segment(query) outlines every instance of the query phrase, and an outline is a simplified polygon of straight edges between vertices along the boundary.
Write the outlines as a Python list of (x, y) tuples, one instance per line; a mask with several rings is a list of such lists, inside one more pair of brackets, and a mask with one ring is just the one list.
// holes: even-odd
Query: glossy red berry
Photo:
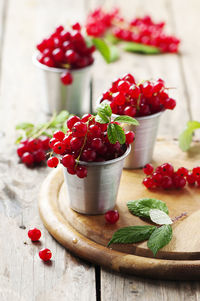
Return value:
[(138, 98), (140, 94), (140, 88), (136, 85), (134, 84), (130, 86), (129, 91), (129, 95), (133, 98), (138, 99)]
[(160, 173), (164, 176), (172, 176), (174, 174), (174, 170), (173, 166), (169, 163), (165, 163), (161, 165), (160, 168)]
[(150, 164), (146, 164), (143, 169), (144, 173), (147, 175), (151, 175), (153, 173), (154, 169), (154, 167)]
[(71, 116), (67, 121), (67, 126), (71, 131), (72, 129), (72, 128), (76, 122), (80, 121), (81, 119), (77, 116)]
[(65, 137), (65, 135), (62, 131), (58, 130), (55, 132), (54, 131), (53, 138), (60, 140), (58, 141), (62, 141)]
[(163, 177), (160, 173), (156, 172), (155, 171), (152, 175), (153, 182), (154, 182), (157, 187), (159, 187)]
[(176, 174), (178, 174), (180, 176), (184, 177), (188, 175), (188, 169), (184, 168), (186, 167), (181, 167), (177, 170)]
[(79, 57), (78, 55), (74, 50), (70, 49), (66, 51), (65, 56), (66, 59), (68, 63), (72, 64), (76, 62), (77, 61)]
[(61, 62), (62, 61), (64, 57), (64, 53), (61, 48), (57, 48), (53, 50), (52, 55), (55, 61), (57, 62)]
[(61, 161), (61, 162), (63, 165), (64, 166), (67, 168), (71, 168), (74, 167), (76, 162), (75, 163), (75, 159), (74, 156), (70, 154), (65, 154), (67, 155), (64, 155)]
[(150, 189), (155, 187), (155, 184), (152, 178), (153, 177), (148, 177), (143, 179), (143, 183), (146, 188)]
[(63, 72), (61, 76), (61, 80), (64, 85), (71, 85), (73, 81), (73, 78), (70, 72)]
[(87, 131), (87, 127), (86, 123), (79, 121), (80, 122), (76, 122), (72, 128), (72, 133), (74, 137), (82, 137), (86, 135)]
[(111, 211), (107, 211), (105, 214), (105, 220), (110, 224), (115, 224), (119, 219), (119, 214), (117, 210), (109, 210)]
[(80, 31), (81, 29), (81, 27), (79, 23), (78, 22), (72, 25), (72, 29)]
[(124, 81), (123, 80), (119, 81), (119, 82), (117, 86), (119, 92), (123, 93), (127, 93), (129, 91), (130, 83), (128, 81)]
[(84, 166), (79, 165), (78, 167), (77, 165), (76, 173), (79, 178), (83, 178), (87, 177), (87, 168)]
[(92, 138), (97, 138), (101, 136), (101, 128), (97, 125), (95, 124), (93, 124), (89, 126), (89, 136)]
[(123, 105), (124, 104), (126, 99), (125, 100), (125, 95), (124, 94), (120, 92), (117, 92), (113, 94), (113, 100), (116, 105)]
[(73, 137), (70, 141), (70, 145), (72, 150), (75, 151), (80, 149), (83, 143), (83, 139), (78, 137)]
[(94, 138), (91, 143), (92, 150), (93, 149), (97, 151), (99, 150), (103, 147), (103, 143), (101, 138)]
[(40, 136), (41, 145), (42, 149), (46, 151), (47, 149), (48, 151), (49, 147), (50, 138), (46, 136), (42, 136), (41, 138)]
[(200, 167), (195, 167), (194, 169), (193, 167), (192, 173), (193, 175), (196, 179), (200, 177)]
[(178, 174), (176, 174), (173, 178), (173, 184), (175, 188), (179, 189), (183, 188), (186, 184), (186, 179), (182, 176)]
[(124, 115), (129, 115), (127, 116), (134, 117), (136, 115), (137, 111), (136, 107), (130, 106), (126, 106), (123, 112)]
[(47, 162), (48, 167), (53, 168), (57, 167), (57, 166), (59, 162), (58, 158), (56, 157), (52, 157), (48, 159)]
[(192, 174), (194, 173), (188, 173), (188, 175), (186, 177), (187, 181), (189, 185), (195, 185), (196, 179), (196, 177)]
[(173, 186), (173, 182), (171, 177), (169, 176), (163, 176), (163, 177), (160, 184), (163, 189), (171, 189)]
[(56, 142), (53, 146), (53, 151), (57, 154), (63, 154), (65, 151), (65, 147), (64, 143), (63, 143), (59, 141), (60, 142)]
[(165, 99), (163, 103), (165, 108), (166, 109), (173, 110), (174, 109), (176, 105), (176, 101), (175, 100), (171, 98), (166, 98), (168, 99)]
[(39, 256), (44, 262), (45, 260), (45, 262), (50, 260), (52, 256), (52, 254), (50, 250), (46, 248), (45, 248), (39, 251)]
[(22, 156), (21, 158), (22, 162), (28, 166), (31, 166), (34, 162), (34, 158), (32, 154), (28, 152), (25, 152)]
[(27, 153), (27, 146), (23, 144), (20, 144), (17, 150), (17, 153), (19, 157), (23, 157), (22, 156), (26, 151)]
[(96, 157), (96, 152), (94, 150), (90, 149), (85, 149), (82, 154), (82, 159), (87, 162), (90, 162), (95, 161)]
[(28, 232), (28, 237), (33, 241), (38, 241), (40, 239), (41, 235), (41, 231), (39, 229), (35, 228), (31, 228)]
[(34, 158), (34, 162), (36, 163), (40, 163), (44, 161), (45, 161), (46, 157), (45, 152), (41, 149), (38, 150), (33, 153)]
[(128, 131), (125, 133), (126, 139), (126, 143), (129, 144), (133, 143), (134, 139), (135, 139), (135, 135), (134, 132), (130, 131)]

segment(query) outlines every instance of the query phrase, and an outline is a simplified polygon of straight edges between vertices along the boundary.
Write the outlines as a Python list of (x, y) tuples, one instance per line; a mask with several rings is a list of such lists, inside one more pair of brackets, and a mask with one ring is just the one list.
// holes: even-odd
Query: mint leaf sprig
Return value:
[(31, 124), (33, 123), (23, 122), (16, 125), (16, 130), (20, 130), (20, 135), (17, 139), (15, 143), (18, 144), (24, 138), (37, 138), (43, 135), (50, 137), (52, 137), (54, 132), (59, 129), (60, 130), (64, 132), (66, 132), (67, 129), (66, 122), (70, 115), (68, 111), (63, 110), (58, 114), (53, 114), (53, 115), (50, 120), (45, 123), (37, 125)]
[(124, 115), (120, 116), (118, 116), (112, 120), (112, 111), (110, 106), (108, 102), (107, 101), (103, 101), (97, 108), (97, 114), (95, 118), (95, 121), (102, 124), (108, 124), (107, 133), (108, 138), (111, 144), (115, 144), (117, 141), (121, 144), (124, 144), (126, 140), (125, 134), (123, 128), (117, 123), (122, 123), (131, 124), (137, 126), (139, 125), (139, 122), (135, 119), (129, 116)]
[(109, 242), (108, 246), (119, 243), (130, 244), (146, 240), (148, 240), (147, 243), (148, 248), (152, 251), (154, 256), (156, 256), (157, 252), (171, 241), (172, 237), (172, 229), (171, 224), (183, 217), (187, 215), (184, 213), (177, 217), (173, 221), (168, 215), (168, 209), (165, 203), (159, 200), (153, 199), (139, 199), (141, 200), (129, 201), (127, 204), (129, 211), (134, 215), (141, 217), (150, 219), (151, 221), (160, 226), (131, 226), (122, 228), (116, 231)]
[(196, 121), (188, 121), (186, 129), (180, 134), (179, 139), (179, 144), (180, 148), (184, 151), (187, 151), (190, 147), (194, 133), (195, 130), (200, 129), (200, 122)]

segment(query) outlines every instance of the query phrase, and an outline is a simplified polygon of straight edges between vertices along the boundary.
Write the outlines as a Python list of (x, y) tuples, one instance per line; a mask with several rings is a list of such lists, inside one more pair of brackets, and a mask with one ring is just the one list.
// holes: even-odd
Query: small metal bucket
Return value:
[(70, 202), (70, 207), (74, 210), (80, 213), (85, 214), (89, 214), (93, 215), (102, 214), (114, 208), (116, 201), (118, 190), (124, 162), (125, 157), (130, 153), (131, 147), (129, 146), (125, 153), (120, 157), (109, 161), (101, 162), (81, 162), (78, 164), (87, 166), (88, 172), (87, 177), (83, 179), (78, 178), (77, 176), (71, 175), (68, 173), (66, 168), (64, 166), (64, 172), (65, 182), (67, 186), (67, 190), (68, 198)]
[(160, 112), (155, 114), (147, 116), (134, 118), (138, 120), (139, 124), (138, 126), (128, 125), (123, 124), (124, 129), (130, 131), (128, 130), (134, 131), (135, 135), (135, 140), (132, 144), (131, 147), (131, 151), (129, 155), (125, 160), (124, 167), (124, 168), (131, 169), (135, 169), (144, 167), (147, 163), (151, 162), (153, 156), (153, 152), (156, 139), (159, 122), (162, 112)]
[(70, 85), (63, 85), (60, 79), (62, 72), (66, 72), (67, 69), (56, 68), (52, 68), (44, 65), (40, 63), (37, 59), (37, 52), (33, 57), (33, 63), (43, 71), (42, 83), (45, 102), (44, 109), (47, 113), (51, 114), (55, 112), (59, 112), (62, 110), (66, 110), (70, 113), (72, 113), (80, 116), (86, 113), (92, 112), (91, 86), (92, 72), (92, 65), (81, 69), (73, 70), (69, 70), (73, 77), (73, 83)]

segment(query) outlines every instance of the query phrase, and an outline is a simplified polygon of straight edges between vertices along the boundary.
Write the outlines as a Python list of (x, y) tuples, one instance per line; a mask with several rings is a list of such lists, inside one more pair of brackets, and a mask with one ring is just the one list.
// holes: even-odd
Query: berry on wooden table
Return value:
[(41, 231), (39, 229), (35, 228), (31, 228), (28, 232), (28, 237), (33, 241), (38, 241), (40, 239), (41, 235)]
[(39, 251), (39, 256), (42, 260), (46, 262), (50, 260), (52, 256), (52, 254), (50, 250), (46, 248), (43, 249)]
[(119, 214), (117, 210), (109, 210), (111, 211), (107, 211), (105, 214), (105, 219), (108, 223), (113, 224), (115, 224), (119, 219)]

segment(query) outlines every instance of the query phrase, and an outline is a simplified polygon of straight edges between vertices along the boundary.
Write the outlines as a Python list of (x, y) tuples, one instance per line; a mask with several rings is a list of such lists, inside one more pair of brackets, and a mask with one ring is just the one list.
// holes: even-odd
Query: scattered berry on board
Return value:
[(50, 250), (46, 248), (43, 249), (39, 251), (39, 256), (42, 260), (46, 262), (50, 260), (52, 256), (52, 254)]
[(143, 169), (144, 173), (148, 176), (147, 177), (143, 179), (143, 183), (146, 188), (150, 189), (155, 188), (159, 188), (159, 187), (166, 190), (169, 189), (180, 189), (184, 188), (186, 184), (191, 185), (189, 186), (194, 186), (196, 185), (200, 187), (200, 167), (195, 167), (190, 171), (184, 167), (180, 167), (175, 171), (173, 166), (169, 163), (165, 163), (155, 168), (150, 164), (145, 165)]
[(61, 76), (61, 82), (65, 85), (70, 85), (73, 81), (73, 77), (69, 70), (71, 70), (83, 68), (92, 64), (94, 60), (91, 54), (95, 51), (95, 47), (93, 46), (88, 47), (85, 39), (81, 31), (81, 27), (79, 23), (75, 23), (69, 31), (65, 30), (63, 26), (58, 26), (54, 32), (48, 37), (44, 39), (36, 46), (39, 52), (40, 52), (37, 58), (40, 63), (45, 65), (48, 67), (67, 69)]
[(111, 211), (107, 211), (105, 214), (105, 219), (108, 223), (113, 224), (115, 224), (119, 219), (119, 214), (117, 210), (109, 210)]
[(133, 117), (138, 117), (150, 115), (160, 112), (167, 109), (172, 110), (176, 107), (176, 101), (168, 95), (167, 91), (168, 91), (163, 80), (159, 79), (155, 81), (145, 81), (141, 83), (136, 83), (135, 79), (132, 74), (127, 74), (113, 82), (111, 88), (107, 91), (103, 93), (100, 99), (100, 102), (107, 101), (110, 105), (113, 113), (120, 115), (127, 115)]
[(28, 236), (34, 243), (34, 241), (38, 241), (40, 239), (41, 235), (41, 231), (40, 230), (36, 228), (33, 228), (28, 231)]

